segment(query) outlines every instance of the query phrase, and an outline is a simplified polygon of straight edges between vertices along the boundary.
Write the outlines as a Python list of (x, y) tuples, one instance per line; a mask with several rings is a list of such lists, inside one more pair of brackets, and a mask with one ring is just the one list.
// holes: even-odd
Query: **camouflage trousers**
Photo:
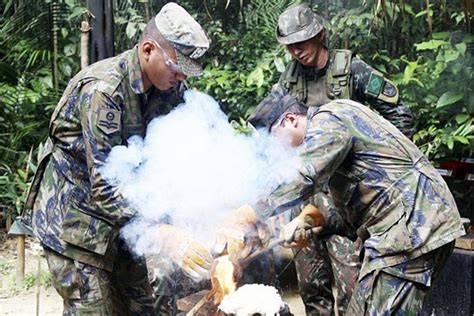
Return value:
[[(300, 294), (304, 303), (307, 315), (331, 315), (335, 314), (335, 306), (338, 315), (344, 315), (348, 305), (357, 280), (360, 264), (359, 256), (360, 248), (357, 243), (352, 242), (348, 238), (336, 235), (332, 235), (324, 239), (317, 238), (313, 238), (309, 246), (300, 250), (294, 249), (295, 259), (295, 263)], [(334, 298), (332, 287), (336, 289), (336, 297)]]
[[(454, 241), (417, 258), (408, 261), (402, 264), (373, 271), (369, 274), (360, 279), (353, 292), (352, 297), (347, 310), (347, 315), (417, 315), (422, 307), (424, 299), (430, 288), (430, 284), (439, 276), (442, 270), (454, 248)], [(431, 275), (431, 280), (427, 281), (420, 277), (421, 273), (425, 273), (429, 271)]]
[(63, 315), (88, 315), (92, 316), (109, 315), (154, 315), (152, 290), (147, 278), (146, 267), (143, 262), (135, 260), (129, 252), (122, 249), (118, 252), (114, 266), (114, 270), (111, 272), (88, 265), (64, 256), (44, 246), (46, 257), (51, 275), (52, 284), (63, 299), (64, 307)]

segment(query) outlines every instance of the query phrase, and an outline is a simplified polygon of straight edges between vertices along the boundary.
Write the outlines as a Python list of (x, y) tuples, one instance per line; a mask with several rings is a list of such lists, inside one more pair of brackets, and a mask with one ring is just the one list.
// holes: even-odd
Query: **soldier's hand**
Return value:
[(318, 235), (324, 228), (325, 219), (322, 213), (313, 204), (308, 204), (299, 215), (283, 227), (280, 238), (284, 239), (284, 247), (296, 247), (301, 248), (307, 246), (308, 243), (312, 236)]
[(170, 225), (161, 225), (158, 229), (157, 237), (161, 243), (160, 254), (167, 256), (183, 269), (184, 272), (195, 281), (199, 281), (208, 278), (212, 260), (209, 250), (192, 238), (189, 234), (182, 230)]
[(222, 225), (217, 232), (215, 242), (211, 252), (215, 255), (229, 254), (232, 258), (244, 258), (257, 249), (266, 247), (271, 236), (267, 225), (260, 221), (256, 213), (253, 208), (247, 205), (243, 205), (237, 209), (233, 210)]

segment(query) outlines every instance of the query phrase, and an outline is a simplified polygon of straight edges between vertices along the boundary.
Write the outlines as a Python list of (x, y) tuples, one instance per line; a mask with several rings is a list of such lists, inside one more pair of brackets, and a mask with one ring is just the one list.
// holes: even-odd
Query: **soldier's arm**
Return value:
[[(278, 214), (287, 209), (296, 205), (302, 204), (312, 196), (322, 191), (330, 177), (338, 168), (347, 156), (352, 146), (353, 137), (345, 125), (338, 118), (328, 112), (323, 112), (316, 115), (308, 129), (305, 140), (300, 149), (303, 165), (297, 177), (292, 182), (281, 184), (264, 202), (257, 206), (260, 215), (265, 218)], [(335, 217), (339, 216), (333, 207), (325, 215), (327, 223), (335, 223), (329, 225), (335, 225), (340, 221)], [(328, 229), (337, 229), (337, 227), (328, 227)]]
[(101, 172), (101, 168), (104, 164), (113, 146), (122, 144), (121, 129), (121, 109), (111, 98), (94, 88), (94, 82), (85, 87), (80, 95), (80, 108), (86, 157), (90, 176), (91, 190), (91, 212), (97, 216), (109, 222), (114, 225), (117, 224), (122, 225), (127, 221), (135, 214), (135, 210), (131, 207), (122, 195), (118, 187), (112, 185), (105, 180)]
[(352, 82), (354, 94), (353, 99), (362, 103), (367, 104), (399, 129), (404, 134), (410, 138), (414, 132), (414, 118), (410, 109), (401, 101), (397, 87), (381, 73), (376, 70), (358, 58), (353, 58), (351, 64)]

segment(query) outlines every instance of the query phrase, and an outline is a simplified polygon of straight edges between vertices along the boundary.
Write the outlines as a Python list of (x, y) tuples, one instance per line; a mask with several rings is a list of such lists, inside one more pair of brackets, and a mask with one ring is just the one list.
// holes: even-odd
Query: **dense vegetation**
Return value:
[[(428, 0), (407, 1), (365, 0), (326, 0), (312, 2), (315, 9), (325, 17), (330, 34), (329, 46), (350, 48), (370, 64), (385, 72), (398, 84), (402, 97), (411, 107), (417, 118), (417, 131), (413, 139), (434, 162), (472, 156), (474, 133), (474, 95), (470, 92), (473, 85), (473, 66), (472, 3), (468, 1)], [(85, 0), (38, 0), (26, 1), (0, 0), (0, 151), (0, 208), (12, 214), (18, 214), (23, 203), (27, 186), (35, 169), (38, 145), (46, 137), (49, 118), (67, 82), (79, 69), (79, 27), (87, 5)], [(201, 1), (185, 0), (178, 2), (194, 14), (211, 36), (213, 43), (205, 61), (205, 76), (191, 82), (194, 86), (211, 94), (221, 103), (223, 109), (236, 124), (237, 128), (269, 90), (290, 58), (283, 47), (278, 45), (274, 37), (274, 30), (279, 13), (295, 0), (207, 0)], [(132, 47), (149, 14), (158, 11), (165, 1), (150, 1), (114, 0), (116, 53)]]

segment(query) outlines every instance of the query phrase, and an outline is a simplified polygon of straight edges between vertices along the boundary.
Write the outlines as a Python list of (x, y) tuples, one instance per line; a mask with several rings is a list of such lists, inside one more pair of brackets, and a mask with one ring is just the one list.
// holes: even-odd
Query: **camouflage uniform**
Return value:
[[(400, 101), (396, 86), (377, 71), (361, 60), (353, 56), (352, 52), (348, 50), (331, 50), (327, 64), (324, 68), (306, 67), (295, 59), (290, 63), (282, 74), (277, 85), (272, 89), (289, 93), (299, 101), (310, 107), (318, 107), (335, 99), (351, 99), (368, 105), (377, 111), (410, 138), (414, 132), (412, 112)], [(358, 249), (351, 240), (340, 236), (319, 241), (313, 241), (314, 248), (299, 252), (295, 259), (301, 294), (308, 314), (331, 314), (333, 307), (333, 297), (331, 286), (334, 280), (337, 292), (336, 305), (340, 314), (344, 314), (353, 288), (360, 264), (358, 258)], [(312, 12), (306, 4), (291, 7), (280, 15), (277, 31), (277, 38), (281, 44), (289, 44), (306, 40), (315, 36), (324, 29), (324, 22), (322, 18)], [(327, 195), (318, 198), (329, 200), (331, 196)], [(331, 200), (325, 203), (332, 204)], [(289, 30), (299, 30), (294, 32)]]
[[(26, 208), (32, 210), (32, 223), (35, 234), (45, 247), (54, 285), (64, 300), (66, 314), (153, 314), (153, 300), (144, 260), (133, 258), (124, 244), (118, 243), (118, 230), (136, 213), (123, 198), (119, 190), (105, 181), (100, 170), (113, 146), (126, 144), (126, 140), (133, 135), (144, 136), (148, 122), (158, 115), (168, 113), (180, 99), (178, 91), (161, 92), (154, 88), (146, 92), (143, 83), (143, 77), (138, 58), (138, 48), (136, 47), (116, 57), (98, 62), (79, 72), (69, 83), (51, 119), (48, 140), (29, 193)], [(78, 288), (77, 281), (83, 286)]]
[(290, 205), (306, 204), (307, 196), (322, 190), (328, 184), (336, 209), (325, 213), (327, 228), (329, 232), (347, 231), (348, 236), (357, 236), (364, 242), (361, 254), (362, 262), (357, 283), (347, 310), (349, 315), (372, 315), (401, 313), (416, 314), (424, 296), (441, 269), (447, 257), (451, 253), (454, 239), (465, 233), (453, 198), (444, 180), (415, 145), (389, 122), (360, 104), (349, 100), (331, 102), (318, 108), (311, 108), (308, 112), (308, 125), (305, 138), (300, 148), (304, 164), (300, 177), (293, 182), (281, 185), (268, 200), (268, 207), (259, 210), (263, 216), (270, 216), (285, 210)]

